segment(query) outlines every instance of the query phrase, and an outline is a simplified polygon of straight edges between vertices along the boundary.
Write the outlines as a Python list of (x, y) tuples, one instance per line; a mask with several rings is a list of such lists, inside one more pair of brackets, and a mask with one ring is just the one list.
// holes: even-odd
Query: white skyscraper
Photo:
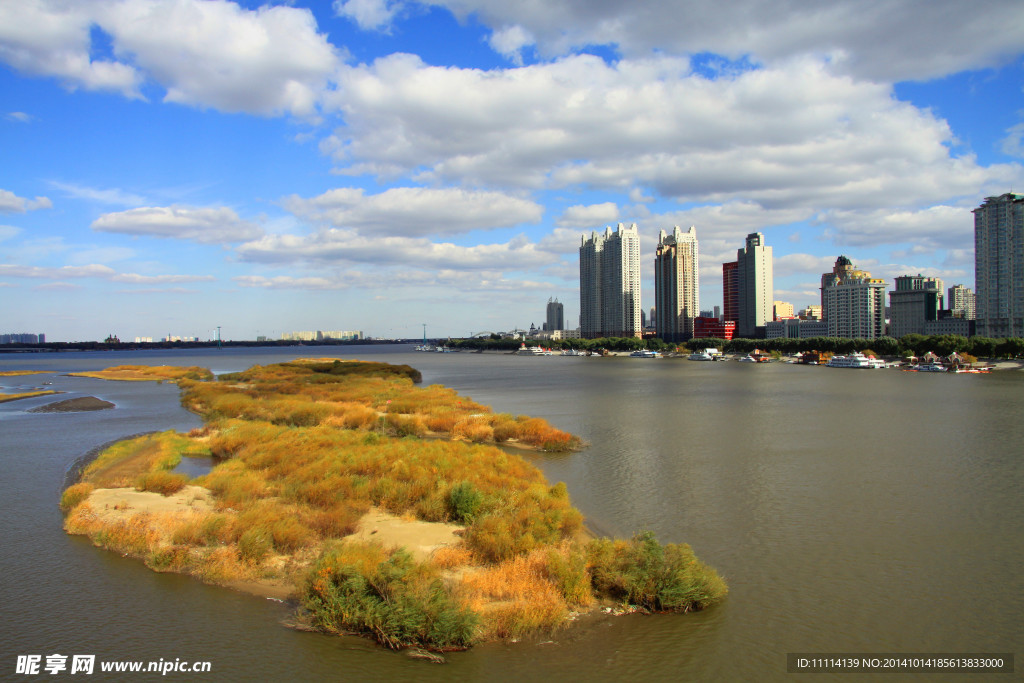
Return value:
[(764, 244), (764, 237), (762, 233), (752, 233), (747, 236), (744, 248), (737, 250), (737, 324), (736, 335), (742, 338), (755, 338), (763, 336), (763, 329), (766, 323), (774, 319), (773, 308), (774, 299), (773, 278), (773, 248)]
[(699, 270), (698, 247), (695, 227), (691, 226), (685, 234), (678, 226), (674, 226), (673, 233), (668, 236), (664, 230), (660, 231), (659, 240), (655, 258), (655, 307), (656, 313), (655, 326), (658, 337), (667, 342), (685, 341), (692, 338), (694, 330), (694, 318), (699, 315)]
[(641, 332), (640, 295), (639, 240), (637, 225), (626, 227), (620, 223), (614, 233), (609, 226), (602, 237), (593, 232), (591, 237), (582, 236), (580, 252), (581, 335), (586, 338), (639, 336)]

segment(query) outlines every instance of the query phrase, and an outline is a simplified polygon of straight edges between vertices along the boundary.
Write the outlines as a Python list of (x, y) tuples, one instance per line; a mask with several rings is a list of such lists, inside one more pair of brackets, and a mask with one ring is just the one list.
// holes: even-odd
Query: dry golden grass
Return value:
[(52, 390), (44, 390), (42, 391), (35, 391), (12, 394), (8, 394), (0, 393), (0, 403), (24, 399), (54, 394), (59, 392)]
[(176, 382), (183, 379), (194, 380), (209, 380), (214, 378), (209, 370), (196, 366), (185, 367), (171, 366), (156, 366), (124, 365), (111, 367), (101, 371), (69, 373), (69, 376), (121, 381), (167, 381)]
[(518, 638), (544, 631), (549, 631), (563, 623), (568, 612), (566, 603), (554, 582), (548, 577), (546, 551), (536, 550), (528, 554), (514, 557), (495, 566), (465, 574), (460, 585), (459, 592), (473, 610), (481, 615), (484, 639), (503, 638)]

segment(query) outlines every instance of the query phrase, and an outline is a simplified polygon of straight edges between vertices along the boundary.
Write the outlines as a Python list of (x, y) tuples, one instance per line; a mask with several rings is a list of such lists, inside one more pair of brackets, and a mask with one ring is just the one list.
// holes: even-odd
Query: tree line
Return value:
[(841, 354), (869, 350), (880, 356), (895, 357), (922, 356), (929, 352), (945, 357), (955, 352), (982, 358), (1013, 358), (1024, 356), (1024, 338), (1011, 338), (965, 337), (957, 335), (931, 335), (909, 334), (897, 339), (886, 336), (874, 339), (855, 339), (828, 337), (818, 337), (803, 339), (780, 338), (772, 339), (739, 339), (728, 340), (709, 338), (693, 339), (685, 343), (669, 343), (657, 338), (629, 338), (612, 337), (593, 339), (533, 340), (506, 339), (497, 337), (453, 340), (448, 345), (459, 349), (489, 351), (513, 351), (524, 343), (528, 346), (543, 346), (554, 350), (573, 349), (588, 351), (630, 351), (644, 349), (685, 353), (710, 347), (717, 348), (724, 353), (748, 353), (756, 349), (792, 354), (814, 350)]

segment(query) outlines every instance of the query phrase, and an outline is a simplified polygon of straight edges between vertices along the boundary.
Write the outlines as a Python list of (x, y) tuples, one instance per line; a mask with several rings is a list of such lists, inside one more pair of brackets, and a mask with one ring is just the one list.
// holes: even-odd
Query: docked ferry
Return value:
[(864, 369), (882, 369), (886, 367), (885, 361), (874, 357), (869, 357), (859, 352), (855, 352), (847, 355), (835, 355), (825, 364), (829, 367), (853, 368)]

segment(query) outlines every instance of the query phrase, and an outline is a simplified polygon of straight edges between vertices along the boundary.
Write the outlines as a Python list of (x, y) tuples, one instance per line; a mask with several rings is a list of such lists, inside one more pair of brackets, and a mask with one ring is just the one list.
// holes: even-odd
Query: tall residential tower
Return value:
[(875, 339), (885, 335), (885, 294), (887, 286), (885, 280), (872, 278), (869, 272), (857, 270), (846, 256), (840, 256), (836, 261), (832, 272), (823, 274), (821, 281), (821, 306), (829, 337)]
[(694, 336), (694, 318), (699, 317), (699, 306), (698, 247), (695, 227), (691, 226), (685, 234), (679, 227), (675, 226), (671, 235), (661, 230), (655, 258), (655, 301), (656, 315), (655, 326), (658, 337), (667, 342), (687, 341)]
[(996, 338), (1007, 337), (1024, 337), (1024, 195), (1008, 193), (997, 197), (988, 197), (981, 206), (973, 211), (975, 222), (975, 313), (977, 322), (976, 333), (981, 336)]
[(763, 233), (752, 233), (747, 236), (744, 248), (737, 250), (737, 335), (744, 338), (756, 338), (763, 337), (765, 323), (773, 320), (773, 260), (772, 247), (765, 246)]
[(581, 240), (580, 260), (581, 335), (585, 338), (612, 337), (635, 337), (641, 334), (639, 239), (636, 223), (626, 228), (621, 222), (614, 233), (609, 226), (603, 236), (593, 233), (589, 239), (584, 235)]

